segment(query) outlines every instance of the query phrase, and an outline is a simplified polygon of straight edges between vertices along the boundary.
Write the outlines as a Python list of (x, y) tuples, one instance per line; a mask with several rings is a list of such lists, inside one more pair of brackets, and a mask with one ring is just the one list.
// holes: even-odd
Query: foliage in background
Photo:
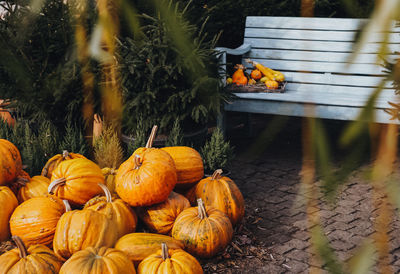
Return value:
[(171, 130), (168, 135), (168, 137), (166, 141), (165, 146), (180, 146), (184, 145), (183, 134), (180, 124), (178, 119), (176, 119)]
[(140, 147), (145, 147), (147, 140), (147, 134), (149, 127), (146, 127), (144, 121), (143, 117), (139, 115), (137, 118), (137, 122), (135, 130), (128, 132), (131, 133), (128, 138), (129, 138), (129, 141), (127, 145), (127, 151), (128, 157), (134, 153), (134, 151)]
[(234, 150), (229, 141), (225, 141), (223, 133), (220, 128), (216, 128), (213, 132), (210, 139), (205, 144), (200, 151), (201, 157), (202, 155), (205, 170), (212, 172), (217, 169), (223, 169), (229, 167), (229, 165), (234, 156)]
[(124, 152), (121, 146), (118, 135), (114, 128), (108, 125), (105, 125), (104, 124), (101, 135), (94, 139), (94, 158), (96, 163), (102, 168), (107, 167), (117, 169), (123, 161), (124, 156)]
[(83, 128), (79, 126), (80, 125), (75, 123), (73, 124), (69, 119), (65, 127), (65, 131), (60, 144), (59, 145), (59, 149), (57, 153), (59, 153), (63, 151), (63, 150), (67, 150), (71, 152), (78, 153), (86, 156), (89, 154), (90, 150), (89, 146), (86, 139), (85, 139), (83, 131)]

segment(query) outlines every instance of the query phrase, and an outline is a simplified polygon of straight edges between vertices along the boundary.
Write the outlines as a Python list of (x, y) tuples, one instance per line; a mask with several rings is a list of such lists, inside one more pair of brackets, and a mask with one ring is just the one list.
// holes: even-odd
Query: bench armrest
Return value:
[(242, 55), (250, 51), (251, 49), (251, 45), (249, 44), (242, 44), (242, 45), (234, 49), (223, 47), (218, 47), (214, 49), (219, 52), (228, 54), (233, 55)]

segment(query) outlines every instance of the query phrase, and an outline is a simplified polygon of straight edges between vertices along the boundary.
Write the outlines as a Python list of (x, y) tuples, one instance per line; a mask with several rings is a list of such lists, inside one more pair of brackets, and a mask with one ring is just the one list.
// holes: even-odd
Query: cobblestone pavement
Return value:
[[(324, 266), (318, 259), (310, 245), (310, 236), (305, 205), (301, 202), (307, 193), (300, 194), (301, 149), (300, 142), (301, 136), (300, 131), (295, 130), (284, 137), (273, 144), (265, 151), (264, 155), (256, 160), (247, 160), (238, 156), (233, 166), (231, 176), (241, 189), (246, 201), (247, 213), (254, 215), (256, 219), (251, 224), (247, 224), (256, 239), (255, 245), (263, 247), (268, 255), (257, 261), (250, 261), (247, 269), (238, 269), (231, 273), (327, 273)], [(336, 255), (342, 262), (346, 262), (362, 244), (364, 240), (371, 236), (375, 231), (373, 222), (377, 212), (372, 202), (372, 186), (366, 182), (365, 174), (370, 165), (366, 164), (356, 171), (352, 173), (339, 192), (336, 203), (328, 203), (324, 200), (323, 195), (318, 195), (318, 206), (310, 211), (318, 211), (324, 231)], [(389, 228), (391, 265), (393, 272), (400, 273), (400, 221), (393, 209), (393, 218)], [(243, 149), (247, 146), (242, 143), (237, 149)], [(370, 272), (378, 273), (375, 266)]]

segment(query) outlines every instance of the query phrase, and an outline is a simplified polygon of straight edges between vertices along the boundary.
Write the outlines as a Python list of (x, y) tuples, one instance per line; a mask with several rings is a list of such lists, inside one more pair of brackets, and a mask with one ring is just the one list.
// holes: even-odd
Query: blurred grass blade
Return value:
[(139, 38), (143, 36), (143, 33), (141, 29), (140, 24), (138, 13), (135, 7), (131, 5), (131, 3), (127, 0), (122, 0), (121, 4), (121, 8), (124, 16), (124, 19), (128, 22), (128, 26), (133, 34), (135, 40), (136, 39), (141, 39)]
[(367, 240), (357, 251), (350, 259), (348, 263), (348, 267), (350, 271), (350, 273), (355, 274), (363, 274), (371, 272), (373, 266), (375, 262), (376, 256), (376, 254), (374, 246), (371, 240)]

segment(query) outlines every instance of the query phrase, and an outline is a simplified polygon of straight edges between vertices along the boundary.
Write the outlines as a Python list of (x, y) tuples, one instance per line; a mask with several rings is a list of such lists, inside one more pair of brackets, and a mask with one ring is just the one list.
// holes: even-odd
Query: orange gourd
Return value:
[(42, 170), (41, 175), (49, 178), (50, 179), (52, 175), (53, 170), (62, 162), (68, 160), (79, 158), (87, 158), (82, 155), (77, 153), (71, 153), (66, 150), (64, 150), (62, 154), (58, 154), (49, 159)]
[(252, 70), (251, 74), (251, 78), (255, 80), (258, 80), (262, 78), (262, 74), (260, 70), (256, 69)]
[(178, 217), (175, 221), (172, 231), (172, 237), (184, 243), (186, 250), (193, 255), (204, 258), (210, 258), (220, 251), (223, 251), (230, 242), (233, 236), (233, 229), (230, 221), (226, 214), (219, 210), (212, 207), (205, 207), (203, 203), (202, 199), (197, 199), (198, 206), (185, 209)]
[(236, 64), (234, 68), (237, 70), (233, 73), (232, 78), (232, 79), (234, 83), (241, 78), (245, 77), (244, 71), (245, 69), (243, 65), (241, 64)]
[(4, 139), (0, 139), (0, 185), (4, 185), (11, 182), (15, 180), (20, 173), (22, 169), (22, 163), (20, 154), (19, 150), (15, 146), (15, 145), (8, 141)]
[(21, 203), (27, 200), (35, 197), (46, 196), (48, 193), (48, 187), (50, 183), (50, 179), (46, 177), (39, 175), (40, 176), (35, 176), (33, 177), (27, 182), (23, 185), (21, 187), (18, 192), (18, 201)]
[(8, 239), (10, 235), (10, 231), (9, 224), (10, 218), (13, 212), (18, 205), (18, 203), (17, 199), (14, 194), (8, 187), (4, 186), (0, 186), (0, 203), (1, 207), (0, 214), (0, 242), (4, 241)]
[(138, 274), (156, 274), (160, 273), (165, 274), (202, 274), (203, 272), (202, 268), (200, 264), (193, 256), (186, 252), (180, 249), (169, 250), (166, 243), (161, 243), (161, 249), (155, 253), (147, 257), (139, 264), (138, 269)]

